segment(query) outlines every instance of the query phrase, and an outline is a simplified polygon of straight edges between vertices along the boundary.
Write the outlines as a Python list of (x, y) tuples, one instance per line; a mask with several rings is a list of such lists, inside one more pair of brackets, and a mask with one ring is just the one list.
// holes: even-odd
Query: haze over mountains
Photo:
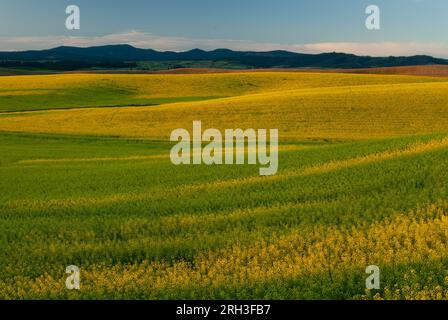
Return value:
[(401, 66), (428, 65), (438, 64), (443, 65), (448, 65), (448, 60), (436, 58), (430, 56), (420, 55), (405, 57), (381, 57), (359, 56), (351, 54), (339, 53), (305, 54), (285, 51), (254, 52), (250, 51), (234, 51), (227, 49), (219, 49), (211, 51), (206, 51), (198, 49), (182, 52), (162, 52), (150, 49), (142, 49), (127, 45), (110, 45), (87, 48), (71, 47), (64, 46), (46, 50), (15, 52), (0, 52), (0, 67), (24, 67), (43, 68), (59, 70), (72, 70), (86, 68), (139, 68), (139, 62), (157, 62), (178, 61), (177, 67), (184, 67), (183, 62), (188, 61), (200, 62), (205, 61), (222, 62), (224, 67), (255, 68), (363, 68)]

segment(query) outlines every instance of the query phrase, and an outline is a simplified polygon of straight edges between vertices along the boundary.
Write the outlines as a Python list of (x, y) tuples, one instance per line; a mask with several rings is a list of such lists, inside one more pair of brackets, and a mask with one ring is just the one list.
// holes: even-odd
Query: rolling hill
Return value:
[[(0, 113), (0, 130), (49, 133), (117, 136), (131, 138), (167, 139), (174, 128), (189, 128), (193, 120), (202, 119), (207, 126), (220, 129), (233, 127), (250, 128), (260, 127), (281, 128), (280, 137), (287, 140), (318, 139), (359, 139), (378, 138), (422, 133), (443, 132), (448, 130), (448, 84), (445, 77), (419, 77), (388, 75), (370, 75), (323, 73), (256, 72), (250, 73), (197, 74), (187, 75), (99, 75), (91, 74), (8, 77), (0, 78), (0, 110), (8, 113)], [(45, 111), (45, 109), (74, 109)]]
[[(86, 74), (15, 76), (0, 78), (0, 249), (0, 299), (409, 299), (448, 299), (448, 184), (448, 82), (446, 78), (390, 75), (288, 72), (284, 71), (182, 75)], [(206, 128), (279, 128), (279, 170), (275, 176), (261, 177), (255, 165), (174, 165), (170, 160), (170, 132), (178, 127), (190, 129), (193, 120), (201, 120)], [(82, 290), (66, 290), (67, 265), (80, 266)], [(366, 268), (374, 264), (381, 269), (381, 289), (366, 290)]]

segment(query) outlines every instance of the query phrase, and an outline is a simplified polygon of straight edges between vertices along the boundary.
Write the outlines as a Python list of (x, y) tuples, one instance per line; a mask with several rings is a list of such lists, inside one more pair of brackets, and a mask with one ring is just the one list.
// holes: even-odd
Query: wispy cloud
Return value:
[(139, 31), (126, 32), (94, 37), (72, 36), (19, 37), (0, 38), (0, 51), (8, 51), (38, 49), (45, 49), (62, 45), (82, 47), (113, 44), (129, 44), (141, 48), (150, 48), (162, 51), (182, 51), (197, 48), (208, 50), (219, 48), (226, 48), (236, 50), (266, 51), (275, 50), (285, 50), (304, 53), (339, 52), (351, 53), (359, 55), (384, 56), (394, 55), (399, 56), (425, 54), (440, 57), (448, 57), (448, 43), (426, 42), (370, 42), (366, 43), (360, 42), (334, 42), (303, 44), (289, 44), (267, 43), (239, 40), (205, 39), (159, 36)]

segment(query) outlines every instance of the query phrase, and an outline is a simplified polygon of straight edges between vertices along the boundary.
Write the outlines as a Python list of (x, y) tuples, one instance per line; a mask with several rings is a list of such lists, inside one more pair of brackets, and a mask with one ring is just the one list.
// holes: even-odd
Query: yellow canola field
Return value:
[(55, 91), (57, 93), (66, 89), (87, 89), (96, 87), (109, 88), (115, 88), (134, 91), (139, 97), (174, 97), (209, 96), (235, 96), (243, 94), (296, 89), (326, 87), (361, 85), (408, 83), (440, 82), (445, 80), (441, 78), (397, 76), (368, 75), (350, 74), (274, 72), (261, 72), (259, 73), (205, 74), (177, 75), (158, 74), (149, 75), (127, 74), (70, 74), (0, 77), (0, 92), (7, 92), (13, 95), (18, 91), (41, 90)]
[[(191, 129), (193, 120), (201, 120), (204, 128), (216, 128), (222, 130), (226, 128), (277, 128), (282, 140), (313, 139), (360, 139), (379, 138), (413, 134), (448, 131), (448, 82), (431, 82), (426, 83), (385, 84), (293, 89), (289, 89), (195, 102), (186, 102), (147, 107), (97, 108), (5, 114), (0, 114), (0, 130), (24, 132), (114, 136), (168, 140), (172, 131), (177, 128)], [(331, 75), (346, 77), (351, 75)]]
[[(131, 265), (118, 265), (106, 267), (101, 265), (94, 266), (83, 272), (84, 289), (100, 295), (119, 292), (124, 295), (139, 290), (143, 290), (155, 298), (160, 291), (201, 288), (212, 289), (227, 286), (238, 288), (242, 285), (260, 284), (278, 281), (282, 282), (300, 278), (306, 284), (306, 278), (321, 274), (330, 275), (336, 282), (345, 273), (349, 272), (363, 276), (365, 267), (373, 262), (391, 267), (423, 260), (430, 262), (448, 258), (448, 219), (445, 214), (447, 208), (446, 204), (438, 204), (403, 214), (398, 214), (392, 218), (370, 224), (366, 223), (356, 228), (317, 225), (301, 230), (295, 230), (288, 234), (275, 237), (269, 241), (261, 241), (249, 246), (236, 246), (202, 253), (196, 257), (194, 265), (184, 262), (177, 262), (172, 265), (158, 262), (147, 262)], [(64, 279), (55, 279), (48, 275), (44, 275), (34, 280), (26, 277), (17, 277), (14, 288), (0, 284), (0, 294), (6, 298), (19, 296), (26, 297), (32, 294), (35, 298), (56, 295), (64, 291)], [(386, 287), (382, 296), (378, 295), (374, 298), (397, 299), (448, 299), (447, 293), (442, 287), (428, 288), (417, 283), (401, 288)], [(413, 281), (419, 276), (411, 268), (404, 276), (404, 280)], [(448, 276), (444, 280), (448, 286)]]

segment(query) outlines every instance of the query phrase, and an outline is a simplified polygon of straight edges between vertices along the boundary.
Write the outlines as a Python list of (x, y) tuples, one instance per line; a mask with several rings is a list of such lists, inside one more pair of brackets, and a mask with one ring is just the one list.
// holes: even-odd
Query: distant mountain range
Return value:
[(178, 61), (177, 67), (183, 67), (182, 62), (189, 61), (199, 62), (204, 61), (223, 62), (223, 66), (236, 66), (248, 68), (362, 68), (400, 66), (427, 65), (437, 64), (448, 65), (448, 60), (436, 58), (430, 56), (420, 55), (405, 57), (381, 57), (359, 56), (351, 54), (339, 53), (306, 54), (283, 51), (255, 52), (251, 51), (234, 51), (227, 49), (219, 49), (211, 51), (206, 51), (198, 49), (182, 52), (161, 52), (150, 49), (142, 49), (127, 45), (110, 45), (87, 48), (71, 47), (64, 46), (46, 50), (14, 52), (0, 52), (0, 67), (27, 67), (44, 68), (60, 70), (70, 70), (84, 68), (138, 68), (140, 62), (157, 62)]

